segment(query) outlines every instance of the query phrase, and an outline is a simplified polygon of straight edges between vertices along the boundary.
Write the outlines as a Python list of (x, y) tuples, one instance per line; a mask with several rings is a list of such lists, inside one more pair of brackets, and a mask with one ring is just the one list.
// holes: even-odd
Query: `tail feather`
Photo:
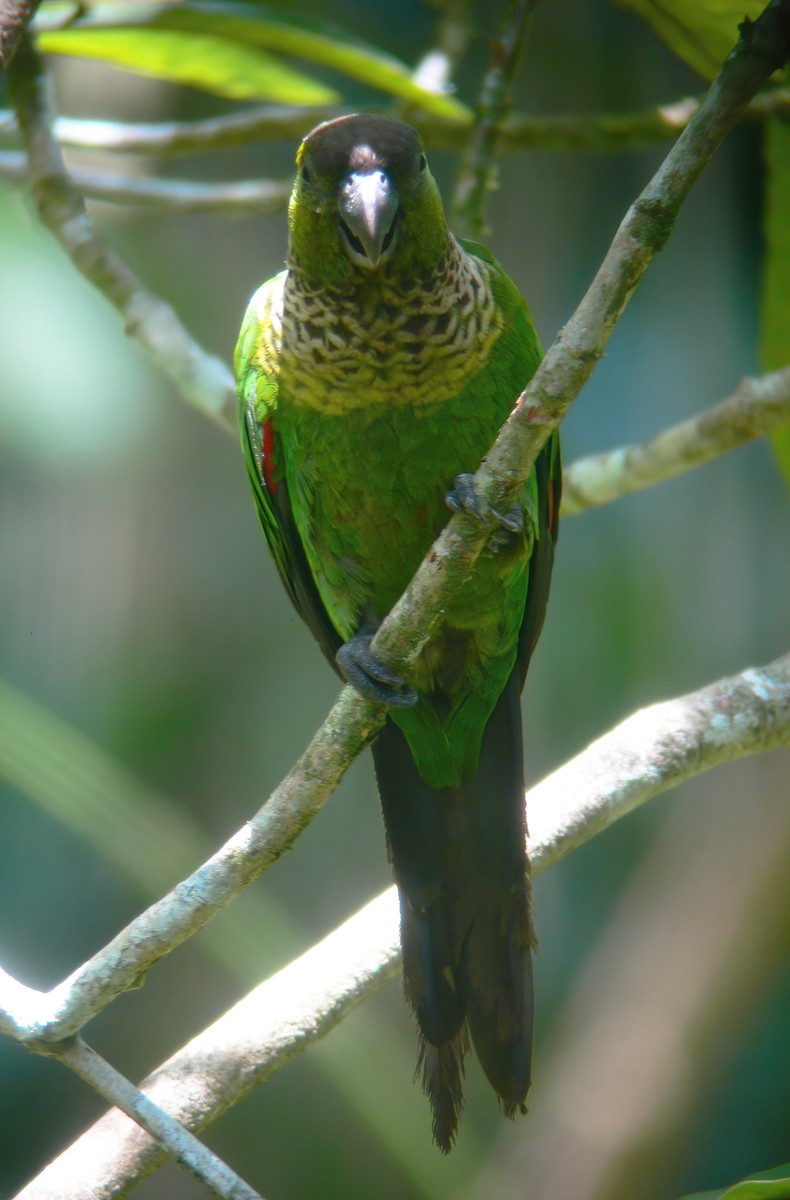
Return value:
[(420, 1029), (425, 1038), (434, 1045), (441, 1045), (454, 1039), (463, 1025), (465, 1014), (462, 999), (458, 993), (451, 965), (453, 961), (452, 949), (448, 942), (445, 916), (434, 903), (423, 911), (415, 909), (405, 895), (401, 892), (401, 937), (404, 983), (407, 998), (418, 1019)]
[(456, 1036), (440, 1045), (434, 1045), (422, 1035), (415, 1076), (422, 1070), (422, 1087), (431, 1104), (433, 1116), (432, 1129), (434, 1140), (443, 1153), (448, 1154), (455, 1139), (460, 1111), (463, 1103), (464, 1059), (469, 1043), (463, 1027)]
[(529, 1088), (533, 1011), (530, 951), (534, 941), (529, 911), (518, 672), (514, 673), (487, 723), (477, 771), (456, 789), (432, 790), (420, 777), (403, 733), (388, 719), (373, 749), (393, 868), (400, 893), (404, 989), (422, 1034), (418, 1070), (432, 1107), (434, 1139), (445, 1153), (452, 1144), (463, 1099), (464, 1058), (470, 1035), (477, 1055), (508, 1116), (523, 1106)]

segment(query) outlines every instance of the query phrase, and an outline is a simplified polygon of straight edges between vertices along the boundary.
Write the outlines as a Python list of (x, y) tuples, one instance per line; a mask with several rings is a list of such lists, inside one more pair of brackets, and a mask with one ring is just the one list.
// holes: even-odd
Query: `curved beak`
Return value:
[(380, 170), (365, 173), (352, 173), (346, 178), (341, 186), (338, 204), (341, 228), (347, 251), (353, 261), (369, 269), (377, 268), (389, 255), (395, 240), (395, 226), (399, 203), (397, 194), (386, 173)]

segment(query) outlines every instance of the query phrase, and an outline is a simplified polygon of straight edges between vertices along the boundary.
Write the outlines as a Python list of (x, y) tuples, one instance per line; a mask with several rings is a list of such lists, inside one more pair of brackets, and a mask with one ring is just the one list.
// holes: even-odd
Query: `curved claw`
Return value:
[(468, 473), (461, 473), (454, 478), (454, 489), (447, 493), (445, 499), (449, 507), (454, 511), (463, 515), (473, 516), (481, 521), (485, 521), (487, 506), (481, 499), (475, 488), (473, 475)]
[(474, 476), (466, 472), (455, 477), (453, 490), (446, 494), (446, 502), (453, 511), (473, 517), (484, 523), (492, 518), (508, 533), (520, 533), (524, 528), (525, 523), (523, 510), (518, 504), (506, 513), (502, 513), (492, 507), (480, 494), (475, 485)]
[(370, 649), (373, 634), (361, 630), (341, 647), (336, 654), (336, 661), (346, 681), (367, 698), (391, 707), (410, 707), (417, 703), (419, 696), (403, 679), (383, 664)]

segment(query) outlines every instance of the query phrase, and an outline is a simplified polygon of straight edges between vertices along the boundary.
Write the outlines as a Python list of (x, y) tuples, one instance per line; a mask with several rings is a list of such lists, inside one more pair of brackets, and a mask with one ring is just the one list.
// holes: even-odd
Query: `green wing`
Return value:
[(537, 643), (544, 622), (550, 587), (558, 530), (562, 483), (562, 466), (559, 434), (555, 431), (541, 451), (535, 464), (538, 498), (538, 536), (535, 542), (529, 564), (529, 581), (525, 608), (519, 638), (517, 658), (522, 688), (525, 680), (530, 659)]
[(335, 655), (342, 641), (332, 624), (322, 602), (295, 524), (286, 478), (281, 471), (277, 453), (277, 418), (278, 388), (276, 356), (270, 326), (272, 308), (281, 292), (284, 273), (263, 284), (253, 297), (247, 310), (235, 353), (235, 366), (238, 389), (238, 412), (241, 444), (259, 522), (291, 601), (318, 641), (330, 663), (336, 670)]

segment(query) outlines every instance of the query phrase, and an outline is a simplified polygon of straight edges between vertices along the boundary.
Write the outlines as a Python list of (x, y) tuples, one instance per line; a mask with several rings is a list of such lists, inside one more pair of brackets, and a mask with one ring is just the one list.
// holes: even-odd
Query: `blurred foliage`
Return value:
[(661, 0), (660, 4), (652, 0), (617, 0), (621, 5), (639, 14), (680, 58), (705, 79), (713, 80), (722, 63), (737, 41), (739, 25), (746, 19), (756, 20), (765, 7), (763, 0), (692, 0)]
[[(790, 355), (790, 252), (790, 223), (787, 216), (790, 211), (790, 126), (780, 121), (772, 121), (766, 131), (764, 149), (766, 165), (765, 244), (763, 287), (761, 314), (761, 363), (767, 369), (777, 368), (786, 364)], [(790, 430), (784, 429), (773, 435), (772, 441), (787, 481), (790, 485)]]
[[(783, 121), (775, 120), (768, 123), (764, 145), (766, 165), (766, 195), (764, 225), (765, 246), (761, 319), (762, 350), (761, 365), (765, 371), (786, 366), (790, 357), (790, 206), (790, 132)], [(674, 52), (706, 80), (712, 80), (724, 58), (736, 42), (741, 22), (758, 17), (764, 6), (763, 0), (697, 0), (692, 4), (679, 0), (657, 4), (650, 0), (618, 0), (623, 6), (639, 13)], [(772, 437), (777, 458), (790, 484), (790, 430), (783, 430)]]
[(786, 1200), (790, 1193), (790, 1163), (785, 1165), (759, 1173), (747, 1179), (740, 1181), (724, 1191), (713, 1191), (686, 1196), (683, 1200)]
[[(335, 694), (336, 682), (290, 608), (259, 536), (237, 448), (169, 394), (120, 325), (7, 187), (0, 190), (0, 673), (9, 682), (0, 696), (0, 934), (4, 965), (33, 986), (50, 987), (254, 811), (301, 750)], [(397, 988), (390, 988), (217, 1124), (209, 1141), (268, 1197), (435, 1198), (529, 1194), (533, 1200), (657, 1200), (736, 1178), (788, 1157), (787, 941), (766, 939), (760, 971), (743, 972), (737, 945), (708, 1054), (689, 1044), (676, 1078), (695, 1077), (695, 1089), (678, 1088), (662, 1128), (645, 1130), (663, 1152), (623, 1144), (617, 1153), (632, 1171), (627, 1188), (555, 1195), (522, 1165), (540, 1157), (531, 1132), (540, 1119), (552, 1145), (591, 1145), (618, 1100), (616, 1077), (584, 1092), (571, 1130), (571, 1103), (547, 1112), (544, 1096), (561, 1094), (558, 1039), (601, 1027), (622, 997), (586, 990), (586, 976), (611, 953), (627, 964), (646, 942), (650, 915), (631, 903), (672, 821), (683, 818), (688, 853), (665, 856), (654, 911), (695, 870), (701, 904), (738, 864), (716, 858), (727, 826), (748, 840), (752, 815), (778, 823), (789, 771), (785, 761), (745, 761), (640, 812), (536, 881), (539, 933), (537, 1058), (532, 1121), (504, 1124), (480, 1075), (474, 1070), (459, 1145), (447, 1161), (433, 1151), (425, 1102), (412, 1082), (413, 1038)], [(546, 628), (524, 700), (528, 774), (534, 780), (632, 709), (786, 651), (790, 626), (787, 494), (766, 446), (759, 443), (662, 487), (565, 523)], [(768, 256), (763, 259), (761, 131), (741, 128), (706, 172), (565, 426), (566, 459), (646, 436), (718, 400), (756, 366), (760, 340), (772, 367), (787, 362), (787, 213), (780, 129), (770, 129)], [(360, 762), (293, 852), (243, 898), (92, 1023), (87, 1037), (136, 1079), (264, 976), (319, 938), (390, 880), (369, 762)], [(188, 55), (186, 37), (222, 36), (226, 55), (252, 54), (274, 87), (263, 53), (296, 85), (340, 92), (347, 106), (380, 107), (384, 95), (458, 121), (467, 119), (491, 50), (492, 10), (484, 3), (318, 0), (298, 5), (192, 3), (162, 12), (162, 5), (97, 5), (86, 24), (111, 8), (130, 36), (165, 32), (181, 38), (177, 59), (207, 89), (214, 85)], [(491, 208), (492, 247), (529, 298), (545, 343), (570, 314), (628, 204), (664, 154), (661, 148), (616, 155), (525, 153), (504, 158)], [(540, 8), (514, 100), (525, 111), (627, 112), (700, 90), (683, 49), (703, 1), (677, 6), (665, 48), (640, 19), (598, 0)], [(283, 264), (284, 216), (227, 223), (215, 216), (122, 213), (97, 204), (92, 214), (103, 233), (212, 351), (229, 359), (248, 294)], [(0, 1194), (10, 1194), (101, 1110), (100, 1101), (56, 1065), (0, 1044)], [(229, 101), (155, 80), (52, 56), (62, 112), (139, 121), (185, 119), (229, 111)], [(196, 157), (189, 169), (210, 179), (287, 174), (295, 146), (266, 143)], [(438, 43), (440, 19), (469, 22), (454, 95), (417, 88), (408, 69)], [(193, 1180), (174, 1171), (160, 1173), (137, 1194), (176, 1200), (205, 1194)], [(635, 1002), (616, 1034), (638, 1057), (657, 1036)], [(449, 200), (456, 159), (436, 153), (431, 162)], [(672, 983), (680, 995), (705, 951), (704, 941)], [(61, 48), (101, 31), (75, 25), (56, 34)], [(779, 888), (764, 927), (786, 920), (787, 894)], [(173, 169), (141, 157), (133, 168), (143, 175)], [(764, 268), (763, 329), (758, 328), (760, 273)], [(658, 943), (653, 957), (659, 978), (667, 955)], [(154, 29), (133, 24), (159, 12)]]
[[(130, 7), (115, 4), (93, 5), (79, 24), (39, 34), (40, 47), (47, 53), (90, 57), (149, 76), (193, 85), (232, 99), (255, 98), (309, 106), (338, 101), (338, 93), (319, 82), (298, 73), (270, 53), (290, 55), (327, 68), (419, 107), (424, 111), (458, 121), (470, 122), (472, 113), (449, 94), (428, 91), (416, 83), (407, 67), (389, 54), (356, 41), (334, 26), (310, 22), (295, 14), (276, 16), (269, 7), (249, 2), (188, 0), (184, 3)], [(41, 19), (44, 24), (64, 11), (61, 2), (42, 6)]]
[(333, 103), (340, 99), (336, 92), (285, 65), (272, 56), (253, 47), (208, 34), (154, 27), (138, 29), (75, 29), (41, 35), (41, 47), (47, 53), (92, 58), (145, 75), (184, 84), (193, 84), (230, 99), (258, 99), (305, 105)]

